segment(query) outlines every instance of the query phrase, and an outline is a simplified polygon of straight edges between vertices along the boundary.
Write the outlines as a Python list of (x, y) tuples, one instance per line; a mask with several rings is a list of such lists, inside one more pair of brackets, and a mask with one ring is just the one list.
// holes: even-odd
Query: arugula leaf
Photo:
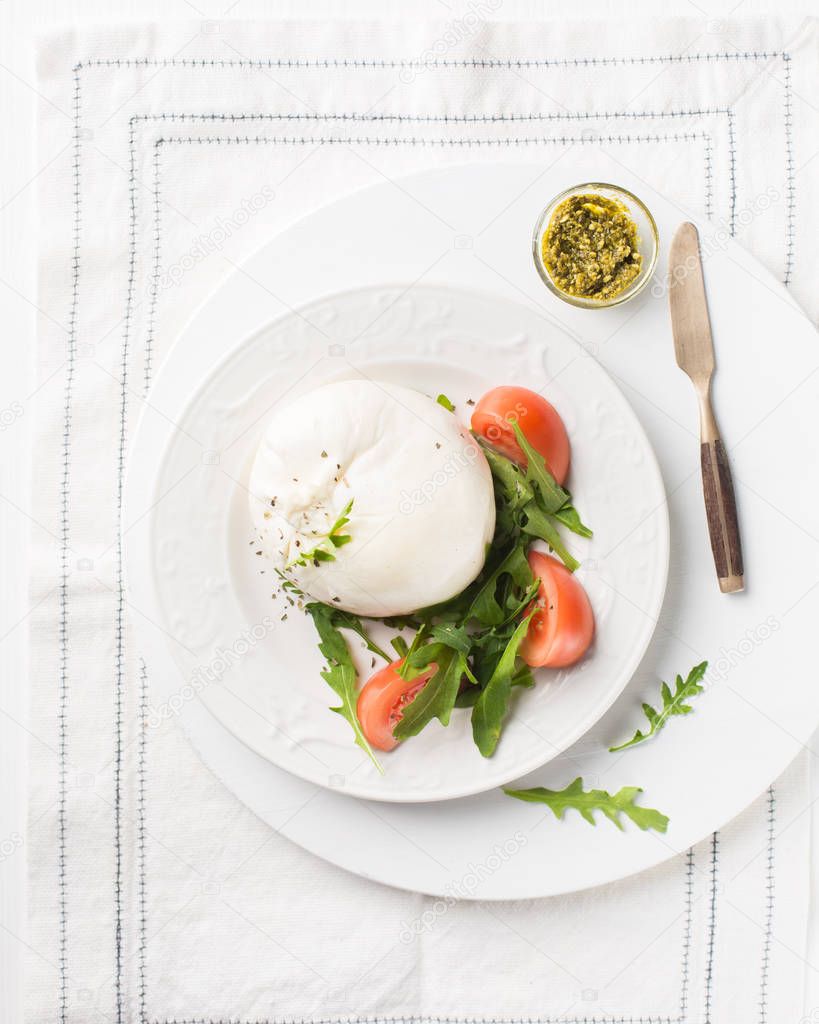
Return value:
[(394, 628), (400, 631), (406, 629), (418, 630), (422, 621), (413, 615), (405, 615), (401, 616), (380, 617), (378, 621), (391, 628)]
[(492, 473), (495, 495), (496, 514), (495, 541), (503, 543), (513, 543), (520, 531), (519, 522), (519, 510), (534, 498), (534, 492), (527, 483), (524, 474), (516, 464), (490, 447), (487, 443), (481, 441), (481, 447), (488, 462)]
[(432, 638), (466, 655), (470, 652), (473, 642), (472, 637), (465, 626), (452, 623), (442, 623), (433, 626), (430, 632)]
[(582, 521), (572, 502), (570, 493), (557, 484), (541, 455), (530, 444), (517, 423), (512, 423), (517, 440), (527, 457), (527, 467), (525, 471), (512, 461), (484, 444), (482, 448), (489, 464), (496, 487), (496, 499), (500, 491), (500, 499), (497, 503), (497, 521), (500, 532), (513, 536), (517, 525), (531, 535), (544, 539), (572, 572), (580, 565), (568, 551), (562, 541), (553, 520), (556, 520), (573, 532), (588, 539), (593, 533)]
[(334, 534), (350, 521), (349, 516), (355, 499), (351, 498), (339, 515), (329, 531), (330, 535)]
[(356, 673), (346, 641), (334, 623), (332, 614), (334, 610), (318, 602), (314, 602), (307, 605), (305, 609), (312, 617), (320, 638), (319, 649), (327, 661), (327, 667), (321, 672), (321, 676), (341, 699), (341, 705), (330, 709), (345, 718), (353, 729), (356, 744), (367, 754), (379, 772), (383, 774), (383, 770), (364, 734), (357, 715), (357, 700)]
[(491, 676), (478, 697), (473, 709), (472, 720), (473, 738), (481, 754), (485, 757), (491, 757), (497, 747), (502, 726), (507, 713), (518, 650), (527, 633), (533, 612), (520, 622), (512, 634)]
[(520, 666), (516, 668), (511, 681), (513, 687), (518, 686), (529, 688), (535, 686), (535, 679), (531, 667), (522, 661)]
[(502, 627), (494, 627), (475, 637), (471, 653), (473, 672), (479, 686), (483, 689), (491, 678), (507, 646), (517, 624), (513, 623)]
[(454, 405), (445, 394), (442, 393), (437, 396), (436, 401), (437, 403), (446, 409), (451, 413), (455, 413), (455, 407)]
[(538, 595), (540, 584), (540, 579), (532, 575), (532, 581), (527, 590), (521, 590), (520, 585), (516, 586), (520, 597), (513, 593), (506, 594), (505, 603), (507, 614), (503, 622), (499, 624), (498, 628), (507, 626), (518, 618)]
[[(404, 658), (404, 663), (397, 669), (397, 673), (402, 679), (409, 680), (419, 673), (429, 662), (423, 660), (423, 656), (420, 660), (416, 658), (416, 653), (424, 640), (426, 639), (427, 627), (425, 623), (418, 630), (413, 638)], [(414, 668), (418, 668), (418, 671), (413, 671)]]
[(566, 809), (576, 809), (587, 822), (595, 826), (596, 822), (593, 812), (599, 810), (622, 831), (623, 826), (619, 815), (624, 814), (643, 831), (650, 829), (662, 833), (666, 832), (669, 820), (667, 816), (654, 809), (637, 806), (636, 799), (643, 791), (638, 787), (623, 787), (613, 795), (604, 790), (595, 789), (584, 791), (582, 778), (578, 777), (563, 790), (557, 791), (541, 787), (519, 790), (505, 788), (504, 792), (508, 795), (523, 801), (545, 804), (552, 810), (558, 820), (562, 820)]
[(392, 732), (397, 739), (402, 740), (418, 734), (434, 718), (438, 718), (443, 726), (447, 726), (458, 694), (467, 659), (464, 654), (440, 643), (431, 643), (418, 650), (412, 660), (420, 672), (432, 663), (438, 665), (435, 673), (409, 704), (404, 707), (402, 716)]
[(508, 576), (515, 585), (527, 591), (533, 582), (533, 575), (526, 558), (525, 543), (518, 542), (495, 569), (481, 584), (465, 617), (465, 620), (474, 619), (486, 626), (499, 625), (507, 616), (508, 609), (507, 602), (508, 594), (504, 596), (504, 604), (500, 603), (498, 599), (499, 586), (504, 576)]
[(534, 497), (534, 493), (526, 481), (525, 475), (518, 465), (496, 451), (486, 443), (481, 442), (481, 448), (489, 464), (493, 479), (502, 492), (501, 496), (504, 504), (510, 505), (515, 509), (523, 506)]
[[(456, 698), (455, 707), (462, 708), (473, 708), (482, 691), (480, 685), (468, 685), (459, 692)], [(535, 686), (535, 680), (531, 668), (522, 662), (511, 677), (511, 686), (529, 688)], [(469, 671), (467, 667), (467, 676)]]
[(568, 569), (573, 573), (581, 564), (575, 559), (564, 545), (552, 520), (535, 502), (530, 502), (523, 510), (525, 518), (522, 528), (524, 532), (544, 540), (557, 555)]
[(572, 502), (571, 494), (556, 482), (542, 456), (528, 442), (518, 424), (514, 422), (513, 426), (518, 442), (528, 459), (526, 478), (535, 493), (535, 499), (546, 514), (553, 516), (573, 532), (588, 538), (593, 536), (591, 529), (584, 525)]
[(431, 642), (427, 636), (427, 627), (425, 626), (420, 629), (411, 643), (405, 658), (403, 678), (411, 680), (417, 676), (433, 662), (438, 660), (436, 656), (448, 653), (442, 649), (447, 645), (437, 642)]
[(408, 651), (408, 646), (405, 640), (402, 636), (398, 635), (391, 640), (392, 645), (400, 658), (406, 658)]
[[(349, 514), (352, 508), (354, 499), (351, 498), (334, 522), (327, 533), (314, 548), (307, 552), (303, 552), (299, 557), (290, 563), (286, 568), (291, 568), (295, 566), (304, 567), (311, 561), (316, 562), (326, 562), (335, 560), (335, 555), (331, 549), (343, 546), (353, 539), (350, 535), (341, 534), (339, 531), (350, 521)], [(329, 542), (332, 547), (329, 551), (326, 546)]]
[(567, 491), (558, 485), (548, 468), (542, 455), (531, 446), (517, 422), (513, 422), (512, 426), (518, 443), (527, 458), (527, 467), (525, 471), (525, 477), (530, 486), (534, 484), (541, 500), (540, 504), (545, 513), (554, 514), (570, 500), (570, 496)]
[(466, 708), (473, 708), (481, 692), (479, 686), (470, 685), (459, 691), (455, 701), (455, 707), (463, 709)]
[(559, 521), (574, 533), (587, 538), (591, 538), (593, 534), (592, 530), (584, 525), (581, 520), (579, 514), (570, 501), (563, 506), (554, 514), (555, 518)]
[(692, 668), (684, 681), (678, 673), (675, 683), (675, 689), (673, 694), (666, 682), (662, 681), (661, 692), (663, 704), (659, 712), (646, 702), (641, 705), (649, 727), (645, 733), (638, 730), (631, 739), (617, 746), (609, 747), (610, 752), (616, 752), (635, 745), (648, 739), (663, 729), (670, 717), (678, 715), (688, 715), (693, 709), (685, 702), (703, 692), (700, 682), (704, 676), (709, 662), (705, 661)]
[(392, 660), (389, 654), (382, 649), (370, 636), (359, 617), (350, 612), (325, 604), (321, 606), (327, 609), (326, 613), (332, 625), (338, 628), (347, 628), (359, 636), (364, 642), (368, 650), (388, 662)]

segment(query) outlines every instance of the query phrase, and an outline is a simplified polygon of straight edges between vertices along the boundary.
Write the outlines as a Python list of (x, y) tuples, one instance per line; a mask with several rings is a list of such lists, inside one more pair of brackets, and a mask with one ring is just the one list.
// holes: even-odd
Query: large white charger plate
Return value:
[[(662, 477), (646, 436), (617, 386), (570, 336), (518, 302), (475, 292), (419, 285), (361, 288), (322, 299), (285, 315), (244, 340), (212, 370), (182, 413), (139, 442), (133, 453), (129, 493), (140, 493), (151, 510), (129, 542), (131, 583), (144, 606), (167, 633), (166, 659), (174, 659), (180, 687), (239, 645), (242, 653), (209, 685), (199, 687), (199, 698), (217, 719), (254, 751), (303, 779), (359, 797), (393, 801), (448, 800), (503, 785), (545, 763), (579, 738), (621, 693), (645, 651), (659, 615), (668, 567), (668, 521)], [(500, 746), (492, 758), (482, 758), (472, 739), (469, 709), (455, 709), (448, 729), (433, 721), (417, 738), (380, 758), (383, 774), (356, 745), (349, 725), (327, 707), (338, 701), (320, 675), (323, 664), (313, 623), (283, 592), (268, 560), (259, 557), (248, 509), (247, 474), (271, 411), (339, 376), (404, 385), (431, 396), (446, 392), (467, 424), (472, 401), (496, 385), (522, 383), (547, 394), (559, 410), (572, 438), (571, 484), (578, 509), (595, 530), (593, 539), (567, 543), (590, 569), (579, 571), (595, 611), (594, 649), (578, 665), (562, 670), (538, 670), (535, 688), (515, 692)], [(458, 465), (429, 469), (429, 480), (407, 480), (402, 501), (394, 510), (393, 524), (401, 527), (430, 488), (443, 492)], [(373, 672), (371, 656), (358, 640), (353, 645), (361, 680)], [(386, 648), (395, 630), (375, 627), (373, 636)], [(349, 529), (355, 536), (355, 511)]]
[[(694, 407), (690, 386), (674, 366), (664, 295), (650, 293), (617, 311), (573, 311), (547, 296), (530, 262), (529, 235), (540, 208), (551, 195), (582, 177), (612, 178), (638, 192), (656, 215), (664, 248), (682, 213), (645, 186), (597, 158), (585, 175), (568, 167), (559, 173), (521, 165), (467, 167), (432, 173), (358, 193), (295, 225), (254, 257), (246, 274), (230, 280), (194, 320), (162, 368), (137, 437), (129, 476), (125, 534), (130, 586), (135, 604), (146, 608), (144, 555), (154, 549), (171, 569), (177, 550), (152, 534), (156, 514), (147, 512), (146, 463), (156, 461), (163, 417), (178, 422), (196, 384), (208, 378), (227, 346), (283, 314), (282, 303), (252, 282), (264, 283), (292, 309), (329, 293), (401, 282), (408, 291), (384, 312), (384, 320), (412, 307), (413, 281), (450, 289), (468, 287), (524, 299), (552, 337), (555, 321), (580, 340), (579, 367), (597, 358), (624, 387), (661, 460), (672, 526), (671, 578), (661, 625), (626, 694), (577, 744), (526, 781), (561, 787), (578, 774), (594, 785), (640, 784), (647, 789), (645, 801), (671, 814), (667, 836), (590, 828), (579, 819), (532, 830), (544, 815), (495, 792), (443, 804), (388, 805), (356, 800), (293, 777), (252, 752), (192, 699), (178, 715), (208, 764), (256, 813), (310, 850), (368, 877), (433, 893), (448, 892), (474, 866), (516, 833), (528, 837), (514, 855), (493, 868), (469, 894), (489, 899), (546, 895), (597, 884), (655, 864), (698, 840), (742, 809), (778, 774), (806, 741), (819, 718), (817, 694), (804, 670), (811, 660), (809, 623), (815, 610), (816, 482), (801, 470), (816, 456), (816, 369), (819, 363), (813, 330), (773, 279), (732, 242), (711, 245), (706, 271), (718, 348), (717, 400), (735, 467), (749, 584), (743, 595), (724, 598), (716, 587), (702, 508)], [(712, 659), (711, 684), (693, 716), (673, 723), (659, 740), (616, 758), (605, 749), (639, 725), (641, 698), (656, 696), (659, 680), (705, 657)], [(179, 676), (168, 672), (168, 645), (162, 630), (140, 619), (141, 636), (154, 677), (165, 678), (170, 697), (179, 691)], [(479, 366), (469, 359), (459, 397), (480, 379)], [(607, 556), (587, 567), (587, 583), (607, 574)], [(226, 580), (218, 576), (199, 580), (205, 591), (216, 595)], [(420, 207), (442, 212), (447, 224), (419, 215)], [(580, 468), (573, 483), (583, 504)], [(349, 778), (327, 780), (349, 790)], [(168, 608), (185, 621), (188, 609)], [(564, 365), (546, 365), (553, 378)], [(189, 518), (209, 511), (188, 508)]]

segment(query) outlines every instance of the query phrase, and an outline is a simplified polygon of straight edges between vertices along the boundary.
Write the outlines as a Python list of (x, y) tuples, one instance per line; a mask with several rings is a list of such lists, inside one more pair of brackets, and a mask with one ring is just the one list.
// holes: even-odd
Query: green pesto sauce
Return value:
[(611, 300), (625, 291), (640, 273), (642, 263), (636, 226), (623, 203), (597, 194), (580, 194), (567, 197), (555, 210), (542, 240), (542, 257), (544, 265), (556, 287), (567, 294), (601, 302)]

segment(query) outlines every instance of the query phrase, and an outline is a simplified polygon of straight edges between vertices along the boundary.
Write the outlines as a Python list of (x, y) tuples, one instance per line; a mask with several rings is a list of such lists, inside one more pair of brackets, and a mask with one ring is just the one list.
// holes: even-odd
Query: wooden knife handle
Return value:
[(726, 450), (718, 436), (701, 443), (701, 464), (704, 495), (710, 540), (720, 588), (723, 593), (732, 593), (743, 590), (743, 562), (738, 520), (733, 484)]

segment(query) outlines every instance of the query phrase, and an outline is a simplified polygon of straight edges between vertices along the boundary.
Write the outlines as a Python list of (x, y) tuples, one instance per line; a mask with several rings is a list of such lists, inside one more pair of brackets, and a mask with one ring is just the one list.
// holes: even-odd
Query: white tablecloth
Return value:
[[(452, 25), (246, 24), (215, 21), (59, 35), (44, 42), (41, 53), (41, 160), (53, 159), (40, 180), (39, 400), (34, 499), (32, 658), (33, 686), (30, 813), (29, 1021), (332, 1020), (351, 1017), (447, 1020), (797, 1020), (803, 1011), (809, 847), (807, 766), (800, 762), (757, 805), (689, 856), (617, 885), (565, 899), (498, 906), (459, 904), (414, 943), (401, 942), (402, 929), (430, 906), (424, 898), (372, 885), (315, 860), (260, 824), (202, 767), (174, 724), (145, 736), (139, 714), (150, 693), (138, 663), (123, 595), (118, 530), (123, 465), (129, 433), (162, 354), (198, 302), (270, 234), (321, 203), (362, 185), (463, 158), (464, 141), (479, 159), (492, 159), (536, 134), (552, 149), (603, 146), (686, 207), (724, 221), (815, 315), (816, 216), (796, 187), (798, 170), (817, 148), (812, 102), (817, 56), (816, 26), (724, 21), (520, 26), (486, 23), (489, 1)], [(776, 197), (763, 215), (746, 215), (761, 194)], [(253, 202), (273, 181), (277, 202)]]

